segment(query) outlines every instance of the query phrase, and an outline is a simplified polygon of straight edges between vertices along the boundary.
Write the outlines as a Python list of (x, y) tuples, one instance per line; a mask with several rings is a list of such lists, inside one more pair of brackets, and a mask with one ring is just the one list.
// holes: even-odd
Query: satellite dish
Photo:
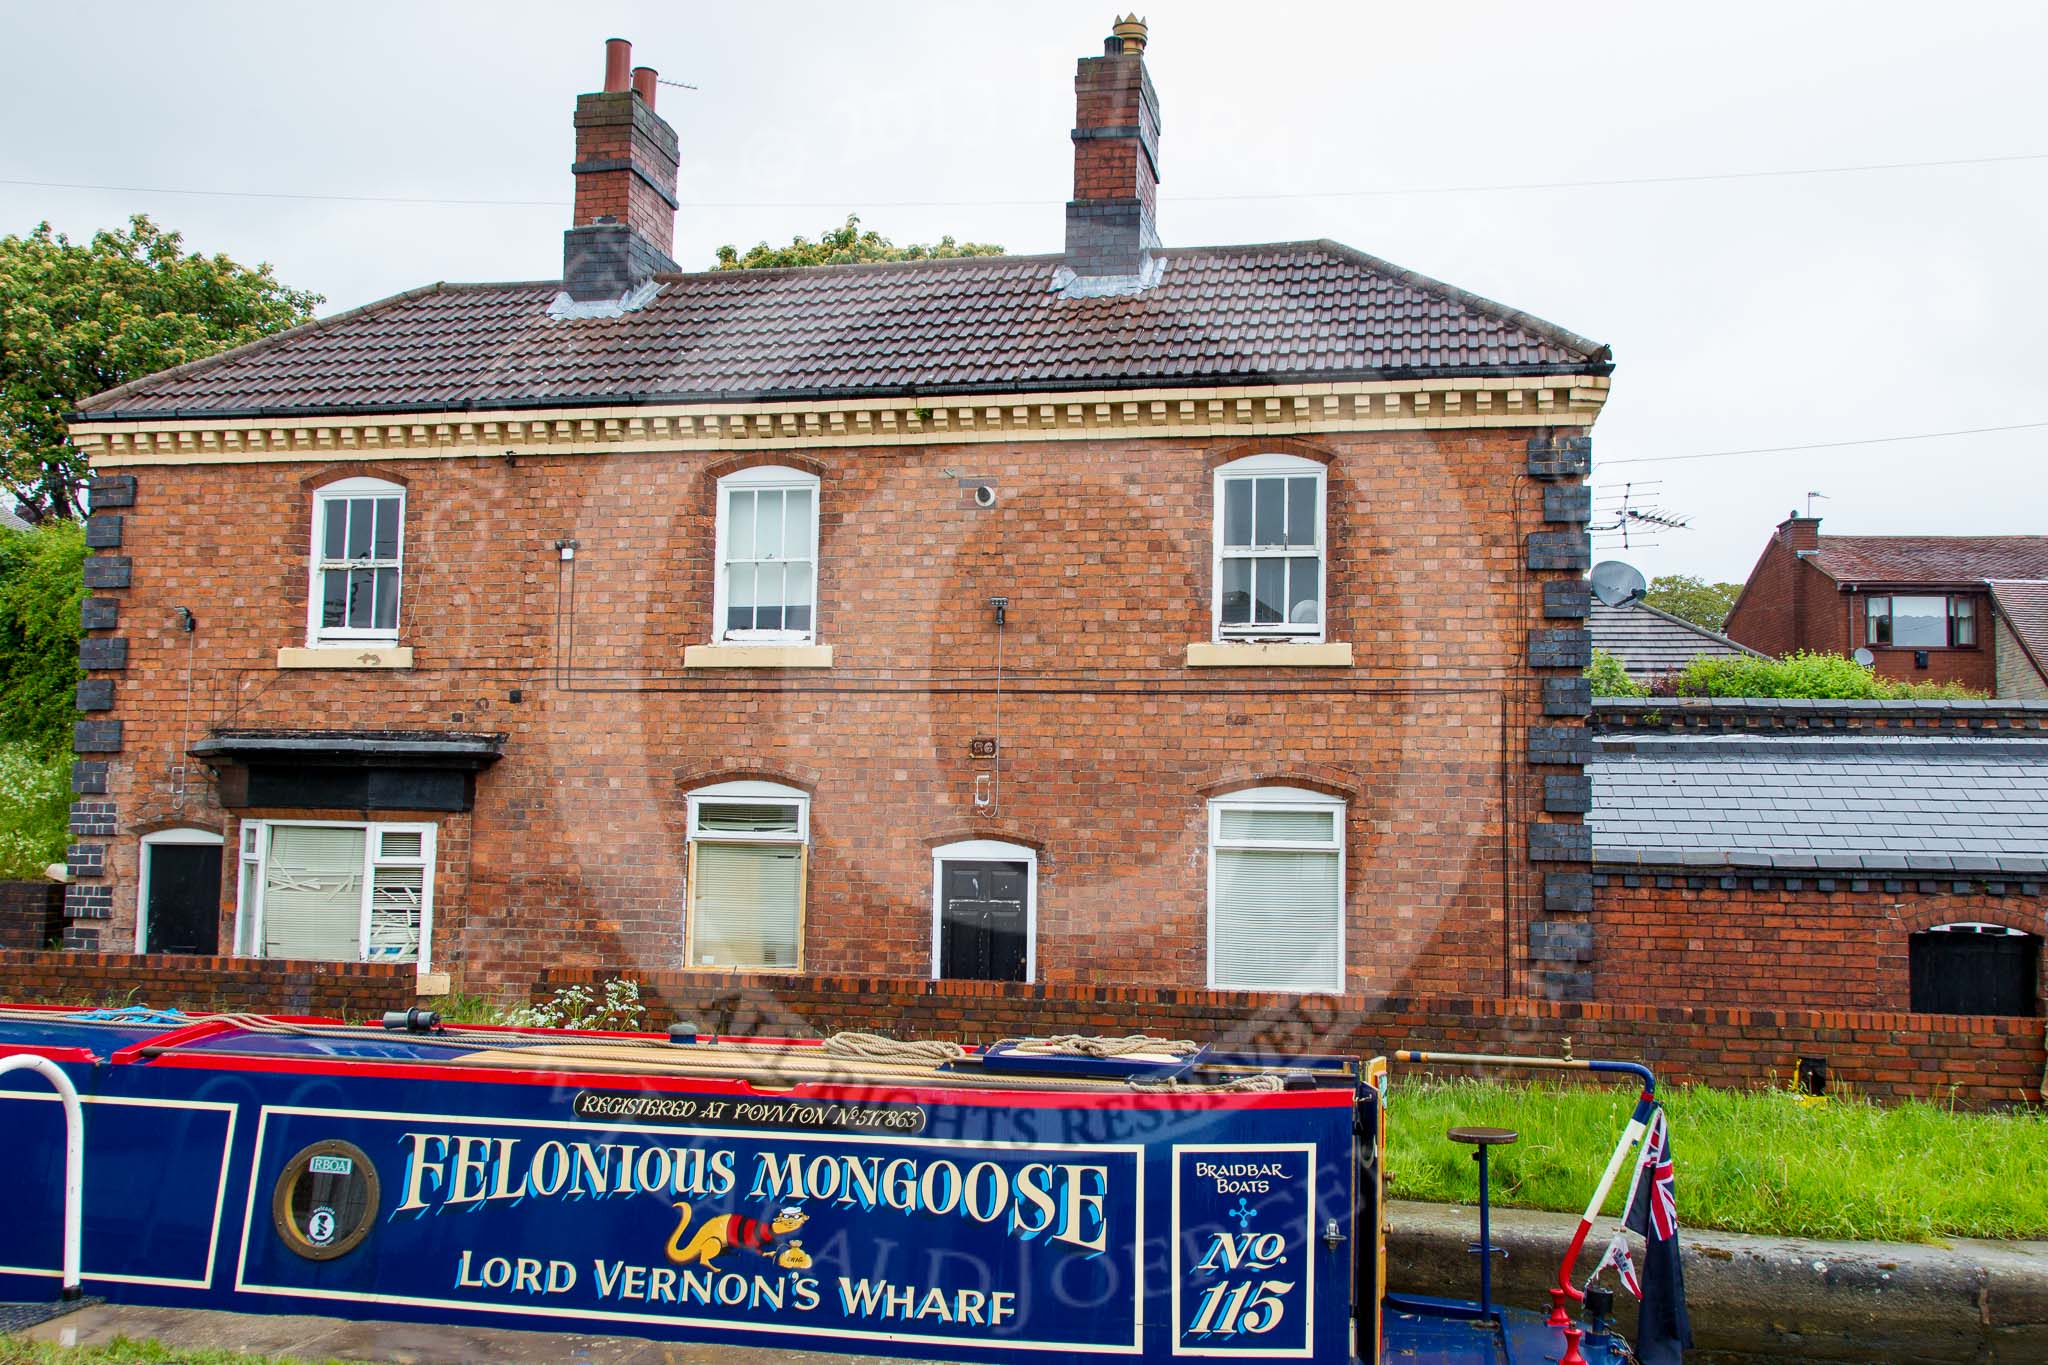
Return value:
[(1623, 561), (1609, 560), (1595, 565), (1589, 574), (1592, 594), (1603, 604), (1612, 607), (1621, 606), (1643, 597), (1648, 583), (1640, 571)]
[(1867, 668), (1874, 666), (1875, 658), (1873, 651), (1866, 647), (1859, 647), (1854, 652), (1852, 656), (1855, 662)]

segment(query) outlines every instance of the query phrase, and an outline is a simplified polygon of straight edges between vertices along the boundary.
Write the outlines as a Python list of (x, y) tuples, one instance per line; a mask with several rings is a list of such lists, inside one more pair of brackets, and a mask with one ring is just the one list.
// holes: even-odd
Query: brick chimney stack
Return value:
[(1156, 226), (1159, 120), (1158, 101), (1144, 64), (1147, 25), (1133, 14), (1117, 21), (1101, 56), (1080, 59), (1076, 74), (1075, 187), (1066, 215), (1065, 263), (1078, 277), (1137, 276), (1145, 272), (1160, 241)]
[(563, 278), (566, 290), (577, 301), (619, 297), (652, 274), (678, 268), (672, 257), (679, 145), (675, 130), (654, 112), (658, 73), (651, 67), (632, 68), (630, 42), (615, 37), (607, 41), (604, 91), (578, 96), (575, 114), (576, 151), (573, 226), (565, 233)]
[(1794, 551), (1814, 551), (1818, 549), (1820, 518), (1799, 515), (1795, 510), (1777, 528), (1778, 538)]

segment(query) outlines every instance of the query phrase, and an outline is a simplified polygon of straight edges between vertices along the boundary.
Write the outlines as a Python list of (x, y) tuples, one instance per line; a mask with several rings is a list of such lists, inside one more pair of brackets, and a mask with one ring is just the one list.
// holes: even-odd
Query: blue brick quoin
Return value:
[(100, 944), (100, 935), (97, 926), (72, 924), (65, 927), (62, 938), (62, 950), (70, 952), (97, 952)]
[(1535, 668), (1563, 668), (1584, 669), (1591, 661), (1592, 644), (1590, 631), (1576, 628), (1548, 628), (1528, 631), (1528, 665)]
[(1589, 862), (1592, 854), (1592, 829), (1585, 824), (1539, 823), (1528, 827), (1528, 850), (1531, 860), (1541, 862)]
[(1591, 521), (1591, 489), (1583, 485), (1554, 485), (1544, 488), (1544, 521), (1555, 523), (1586, 523)]
[(1551, 775), (1544, 778), (1544, 811), (1552, 813), (1588, 813), (1592, 806), (1592, 782), (1590, 776)]
[(66, 887), (64, 909), (67, 916), (76, 919), (111, 919), (113, 903), (113, 887), (106, 885), (82, 885), (74, 884)]
[(118, 602), (116, 598), (85, 598), (81, 605), (81, 625), (84, 630), (113, 629), (118, 620)]
[(1544, 879), (1544, 910), (1550, 914), (1589, 914), (1594, 909), (1592, 874), (1580, 872), (1568, 873), (1548, 873)]
[(1532, 764), (1548, 764), (1584, 767), (1593, 760), (1595, 750), (1592, 738), (1583, 726), (1531, 726), (1527, 733), (1528, 748), (1527, 761)]
[(134, 506), (137, 483), (135, 475), (108, 475), (95, 477), (89, 483), (89, 502), (92, 509), (98, 511), (112, 508)]
[(72, 765), (72, 792), (79, 795), (104, 794), (107, 789), (109, 764), (105, 761), (91, 760), (77, 760)]
[(1526, 538), (1526, 566), (1533, 570), (1585, 570), (1591, 566), (1590, 537), (1583, 532), (1557, 531), (1530, 532)]
[(111, 836), (116, 833), (116, 805), (111, 802), (76, 801), (71, 805), (68, 826), (70, 834), (84, 837), (101, 836)]
[(1529, 943), (1532, 958), (1539, 961), (1579, 963), (1590, 962), (1594, 955), (1594, 932), (1592, 923), (1582, 921), (1576, 922), (1537, 921), (1529, 925)]
[(89, 753), (119, 752), (122, 747), (122, 722), (115, 720), (81, 720), (74, 723), (74, 753)]
[(1542, 686), (1542, 705), (1545, 716), (1584, 716), (1590, 714), (1592, 708), (1591, 681), (1583, 676), (1545, 677)]
[(81, 680), (76, 686), (75, 707), (79, 712), (98, 712), (112, 709), (114, 702), (114, 680), (105, 678)]
[(106, 846), (99, 844), (80, 844), (70, 846), (67, 851), (66, 867), (71, 877), (96, 877), (104, 875)]
[(85, 543), (90, 548), (113, 548), (122, 545), (123, 519), (119, 514), (103, 513), (88, 517), (85, 524)]
[(1550, 1000), (1572, 1002), (1588, 1002), (1594, 1000), (1593, 974), (1587, 970), (1559, 969), (1545, 969), (1535, 973), (1537, 990), (1542, 997)]
[(132, 561), (128, 556), (112, 556), (92, 555), (87, 558), (84, 565), (84, 583), (86, 587), (96, 589), (111, 589), (126, 588), (131, 585)]
[(1543, 585), (1543, 612), (1545, 617), (1555, 619), (1580, 619), (1590, 616), (1591, 598), (1589, 583), (1583, 579), (1547, 580)]
[(121, 637), (90, 637), (80, 640), (79, 656), (81, 667), (90, 670), (118, 670), (126, 668), (128, 659), (128, 641)]

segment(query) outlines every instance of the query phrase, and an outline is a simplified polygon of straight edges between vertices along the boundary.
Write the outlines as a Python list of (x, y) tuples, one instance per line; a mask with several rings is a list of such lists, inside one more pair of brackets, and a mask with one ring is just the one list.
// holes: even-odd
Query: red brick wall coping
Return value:
[(0, 950), (0, 1002), (129, 1003), (165, 1008), (327, 1015), (359, 1019), (417, 1003), (415, 968), (409, 964), (335, 963), (212, 957)]

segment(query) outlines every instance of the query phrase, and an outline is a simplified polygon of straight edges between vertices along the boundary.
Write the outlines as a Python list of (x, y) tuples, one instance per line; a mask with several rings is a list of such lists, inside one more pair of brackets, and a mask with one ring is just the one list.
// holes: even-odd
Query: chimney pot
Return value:
[(1112, 40), (1117, 47), (1107, 50), (1113, 55), (1142, 56), (1147, 42), (1148, 24), (1133, 12), (1117, 22), (1113, 27)]
[(641, 66), (632, 69), (632, 88), (651, 110), (655, 109), (658, 78), (656, 68)]
[(631, 41), (621, 38), (611, 38), (606, 41), (606, 64), (603, 90), (608, 93), (622, 92), (628, 88), (629, 70), (631, 63)]

